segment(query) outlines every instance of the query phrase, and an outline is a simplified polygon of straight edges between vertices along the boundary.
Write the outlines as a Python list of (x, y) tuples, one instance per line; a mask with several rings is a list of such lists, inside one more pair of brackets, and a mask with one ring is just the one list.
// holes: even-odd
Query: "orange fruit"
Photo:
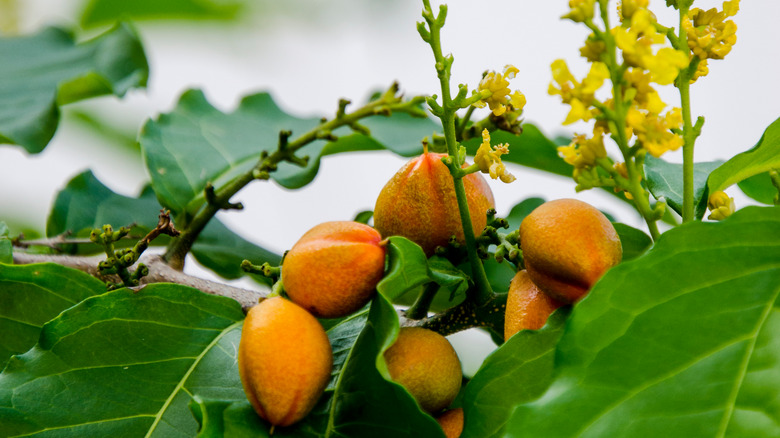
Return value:
[(280, 297), (274, 297), (263, 301), (249, 311), (243, 325), (238, 354), (238, 365), (240, 377), (248, 399), (258, 414), (274, 426), (288, 426), (304, 418), (315, 405), (330, 380), (333, 361), (331, 347), (327, 336), (319, 321), (295, 303)]
[(512, 335), (523, 329), (538, 330), (544, 326), (550, 314), (563, 304), (544, 293), (532, 282), (526, 270), (521, 270), (515, 275), (510, 284), (506, 305), (504, 339), (508, 340)]
[[(377, 199), (374, 214), (374, 225), (383, 237), (397, 235), (405, 237), (421, 246), (428, 256), (432, 255), (437, 246), (446, 246), (453, 234), (461, 244), (465, 244), (465, 239), (452, 177), (447, 166), (440, 160), (446, 155), (426, 152), (405, 164), (388, 182), (381, 191)], [(495, 205), (492, 191), (480, 173), (472, 173), (463, 178), (472, 225), (476, 234), (480, 234), (486, 224), (486, 211)]]
[(381, 237), (376, 230), (362, 223), (347, 221), (336, 221), (319, 224), (303, 235), (284, 258), (282, 268), (282, 279), (284, 288), (291, 300), (304, 308), (317, 317), (326, 318), (336, 318), (348, 315), (363, 307), (373, 297), (377, 283), (383, 278), (385, 262), (385, 245), (380, 243)]
[(384, 352), (384, 356), (391, 378), (396, 382), (402, 385), (417, 401), (422, 409), (430, 413), (435, 413), (447, 407), (455, 398), (459, 392), (462, 380), (462, 373), (460, 361), (453, 347), (445, 337), (433, 331), (417, 327), (402, 327), (399, 332), (396, 342)]
[(464, 413), (462, 408), (457, 408), (448, 410), (439, 415), (436, 419), (439, 424), (442, 428), (445, 434), (446, 438), (457, 438), (461, 435), (464, 425)]
[(610, 268), (618, 264), (622, 258), (622, 247), (618, 234), (610, 222), (599, 210), (584, 202), (573, 199), (559, 199), (542, 204), (523, 220), (520, 227), (520, 240), (526, 269), (530, 278), (540, 289), (554, 298), (565, 303), (571, 303), (583, 297), (603, 274)]

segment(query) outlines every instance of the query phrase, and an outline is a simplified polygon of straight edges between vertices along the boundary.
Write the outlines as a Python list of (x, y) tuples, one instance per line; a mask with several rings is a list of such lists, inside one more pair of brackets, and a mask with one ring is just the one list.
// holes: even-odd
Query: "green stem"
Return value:
[(450, 85), (450, 70), (452, 63), (452, 56), (446, 57), (442, 55), (440, 31), (446, 14), (446, 6), (442, 5), (438, 16), (434, 17), (431, 8), (429, 0), (423, 0), (425, 9), (424, 16), (430, 27), (430, 37), (428, 42), (432, 49), (442, 93), (441, 118), (448, 154), (451, 161), (449, 167), (452, 174), (459, 211), (465, 239), (467, 252), (472, 272), (472, 277), (476, 287), (473, 292), (474, 298), (479, 305), (486, 303), (494, 296), (481, 260), (477, 254), (476, 240), (470, 216), (465, 188), (459, 171), (461, 163), (458, 162), (458, 143), (456, 139), (455, 114), (457, 108), (452, 99)]
[(201, 209), (186, 222), (179, 238), (172, 241), (163, 258), (173, 269), (183, 270), (185, 257), (190, 251), (195, 241), (209, 222), (220, 209), (235, 208), (236, 204), (231, 204), (230, 199), (239, 191), (256, 179), (267, 180), (280, 162), (286, 161), (305, 166), (307, 159), (296, 156), (295, 152), (316, 140), (334, 140), (333, 131), (343, 126), (349, 126), (356, 131), (367, 132), (367, 128), (356, 123), (361, 119), (377, 115), (387, 115), (394, 111), (406, 112), (413, 116), (428, 116), (418, 105), (423, 101), (421, 97), (405, 101), (396, 96), (398, 89), (396, 83), (380, 98), (367, 104), (351, 113), (344, 112), (348, 101), (342, 101), (336, 117), (332, 120), (323, 122), (315, 128), (292, 141), (288, 142), (289, 132), (280, 132), (280, 147), (272, 154), (262, 156), (257, 165), (216, 190), (209, 188), (208, 200)]
[[(689, 67), (680, 71), (676, 83), (680, 93), (683, 122), (683, 204), (682, 219), (683, 223), (689, 222), (694, 219), (694, 146), (696, 137), (692, 122), (690, 102), (690, 86), (691, 72)], [(690, 53), (688, 45), (687, 33), (683, 27), (683, 19), (688, 15), (689, 5), (681, 4), (679, 8), (679, 35), (677, 39), (677, 49)]]

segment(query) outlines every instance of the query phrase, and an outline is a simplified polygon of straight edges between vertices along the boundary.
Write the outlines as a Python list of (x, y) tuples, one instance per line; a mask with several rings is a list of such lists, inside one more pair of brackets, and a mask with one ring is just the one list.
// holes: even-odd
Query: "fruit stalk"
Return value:
[(452, 98), (450, 88), (450, 73), (453, 60), (451, 55), (446, 57), (442, 54), (440, 30), (443, 25), (447, 10), (446, 5), (441, 5), (438, 17), (434, 17), (429, 0), (423, 0), (424, 6), (423, 16), (428, 24), (430, 31), (427, 35), (423, 35), (423, 39), (431, 46), (442, 93), (442, 103), (439, 107), (435, 101), (435, 96), (429, 100), (432, 112), (441, 119), (449, 161), (448, 166), (453, 177), (456, 196), (464, 234), (468, 256), (475, 288), (470, 288), (471, 295), (478, 305), (486, 304), (494, 295), (481, 261), (477, 254), (475, 233), (471, 221), (465, 189), (462, 179), (463, 175), (458, 158), (458, 143), (456, 139), (455, 113), (458, 108)]

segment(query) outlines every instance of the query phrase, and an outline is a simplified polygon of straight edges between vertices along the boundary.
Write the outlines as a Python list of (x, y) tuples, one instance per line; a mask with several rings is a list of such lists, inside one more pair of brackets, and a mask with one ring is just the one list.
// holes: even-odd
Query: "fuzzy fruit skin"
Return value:
[(397, 340), (384, 354), (390, 376), (396, 382), (404, 386), (407, 390), (418, 402), (422, 409), (430, 413), (436, 413), (447, 407), (455, 398), (459, 392), (462, 380), (462, 371), (460, 362), (456, 352), (445, 337), (433, 331), (417, 327), (402, 327), (400, 331)]
[[(374, 212), (374, 225), (384, 238), (395, 235), (406, 237), (421, 246), (428, 256), (433, 254), (436, 246), (446, 246), (451, 236), (455, 235), (460, 243), (464, 244), (465, 240), (452, 177), (448, 168), (441, 160), (446, 154), (424, 153), (406, 164), (389, 180), (378, 196)], [(472, 173), (463, 178), (472, 225), (476, 234), (480, 233), (486, 225), (486, 211), (496, 205), (491, 189), (480, 173)]]
[(281, 297), (273, 297), (265, 300), (250, 310), (244, 322), (238, 353), (238, 365), (240, 377), (247, 397), (257, 413), (274, 426), (288, 426), (300, 420), (310, 412), (325, 389), (330, 378), (333, 361), (330, 343), (322, 326), (313, 316), (294, 303)]
[(520, 227), (521, 246), (526, 269), (532, 281), (543, 291), (554, 298), (565, 303), (572, 303), (583, 297), (603, 274), (610, 268), (618, 264), (622, 258), (622, 247), (618, 234), (607, 218), (599, 210), (584, 202), (573, 199), (559, 199), (542, 204), (523, 220)]
[(464, 413), (462, 408), (457, 408), (448, 410), (439, 415), (436, 419), (445, 434), (446, 438), (457, 438), (461, 435), (464, 425)]
[(378, 231), (364, 224), (348, 221), (324, 222), (314, 227), (302, 236), (285, 257), (282, 266), (282, 279), (286, 292), (291, 299), (314, 315), (321, 318), (336, 318), (348, 315), (360, 309), (373, 297), (377, 283), (383, 278), (385, 262), (385, 245), (380, 243), (381, 237)]
[(504, 339), (507, 340), (518, 331), (526, 329), (535, 330), (542, 328), (553, 311), (562, 306), (563, 304), (544, 293), (532, 282), (526, 270), (521, 270), (514, 277), (510, 283), (506, 306)]

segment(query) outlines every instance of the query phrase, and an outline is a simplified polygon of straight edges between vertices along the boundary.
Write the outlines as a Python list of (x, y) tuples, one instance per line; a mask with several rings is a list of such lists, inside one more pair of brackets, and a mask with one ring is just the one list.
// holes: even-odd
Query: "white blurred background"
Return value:
[[(172, 110), (179, 96), (188, 88), (201, 88), (214, 106), (230, 112), (244, 95), (269, 90), (284, 110), (300, 116), (333, 115), (340, 97), (359, 101), (397, 79), (406, 95), (438, 93), (430, 48), (421, 41), (415, 29), (423, 3), (418, 0), (288, 0), (284, 2), (265, 0), (248, 3), (238, 20), (230, 21), (146, 21), (135, 23), (146, 50), (151, 69), (148, 89), (131, 91), (124, 99), (106, 97), (70, 105), (51, 144), (40, 155), (30, 156), (18, 147), (0, 146), (0, 218), (8, 222), (13, 234), (25, 229), (44, 231), (47, 213), (57, 193), (71, 177), (89, 168), (115, 192), (134, 197), (149, 178), (137, 151), (117, 144), (68, 117), (68, 110), (96, 114), (132, 137), (147, 118)], [(568, 111), (558, 98), (547, 94), (552, 61), (564, 57), (575, 75), (582, 78), (589, 68), (577, 52), (589, 32), (583, 26), (558, 18), (567, 11), (568, 1), (492, 0), (451, 0), (443, 38), (444, 51), (454, 53), (453, 81), (475, 87), (485, 69), (499, 70), (511, 63), (521, 70), (512, 84), (527, 96), (525, 119), (538, 125), (549, 136), (566, 135), (587, 130), (586, 125), (560, 126)], [(724, 160), (755, 145), (765, 128), (780, 115), (780, 38), (776, 33), (780, 2), (744, 1), (736, 18), (738, 42), (724, 61), (710, 61), (710, 74), (692, 86), (693, 114), (706, 117), (704, 132), (697, 142), (696, 161)], [(289, 248), (305, 230), (323, 221), (350, 219), (359, 211), (373, 209), (376, 194), (405, 160), (384, 151), (324, 157), (317, 179), (302, 189), (290, 191), (269, 182), (256, 182), (235, 197), (247, 207), (241, 212), (220, 213), (220, 218), (246, 238), (279, 253)], [(644, 230), (643, 222), (628, 208), (615, 202), (611, 196), (597, 190), (576, 194), (572, 180), (510, 165), (518, 181), (508, 185), (491, 180), (499, 214), (506, 214), (513, 205), (533, 195), (550, 199), (575, 196), (613, 214), (621, 221)], [(73, 0), (0, 0), (6, 14), (15, 6), (16, 32), (28, 34), (48, 25), (76, 27), (85, 2)], [(470, 348), (471, 354), (463, 355), (465, 372), (471, 375), (493, 344), (487, 338), (474, 333), (451, 337), (457, 349)], [(664, 0), (652, 0), (650, 6), (662, 23), (674, 27), (676, 11), (666, 10)], [(728, 191), (740, 207), (752, 202), (735, 187)], [(672, 86), (661, 92), (665, 102), (679, 106)], [(700, 8), (721, 7), (721, 2), (698, 0), (693, 5)], [(681, 162), (681, 152), (664, 155), (667, 160)], [(191, 266), (188, 270), (204, 277), (210, 274)]]

